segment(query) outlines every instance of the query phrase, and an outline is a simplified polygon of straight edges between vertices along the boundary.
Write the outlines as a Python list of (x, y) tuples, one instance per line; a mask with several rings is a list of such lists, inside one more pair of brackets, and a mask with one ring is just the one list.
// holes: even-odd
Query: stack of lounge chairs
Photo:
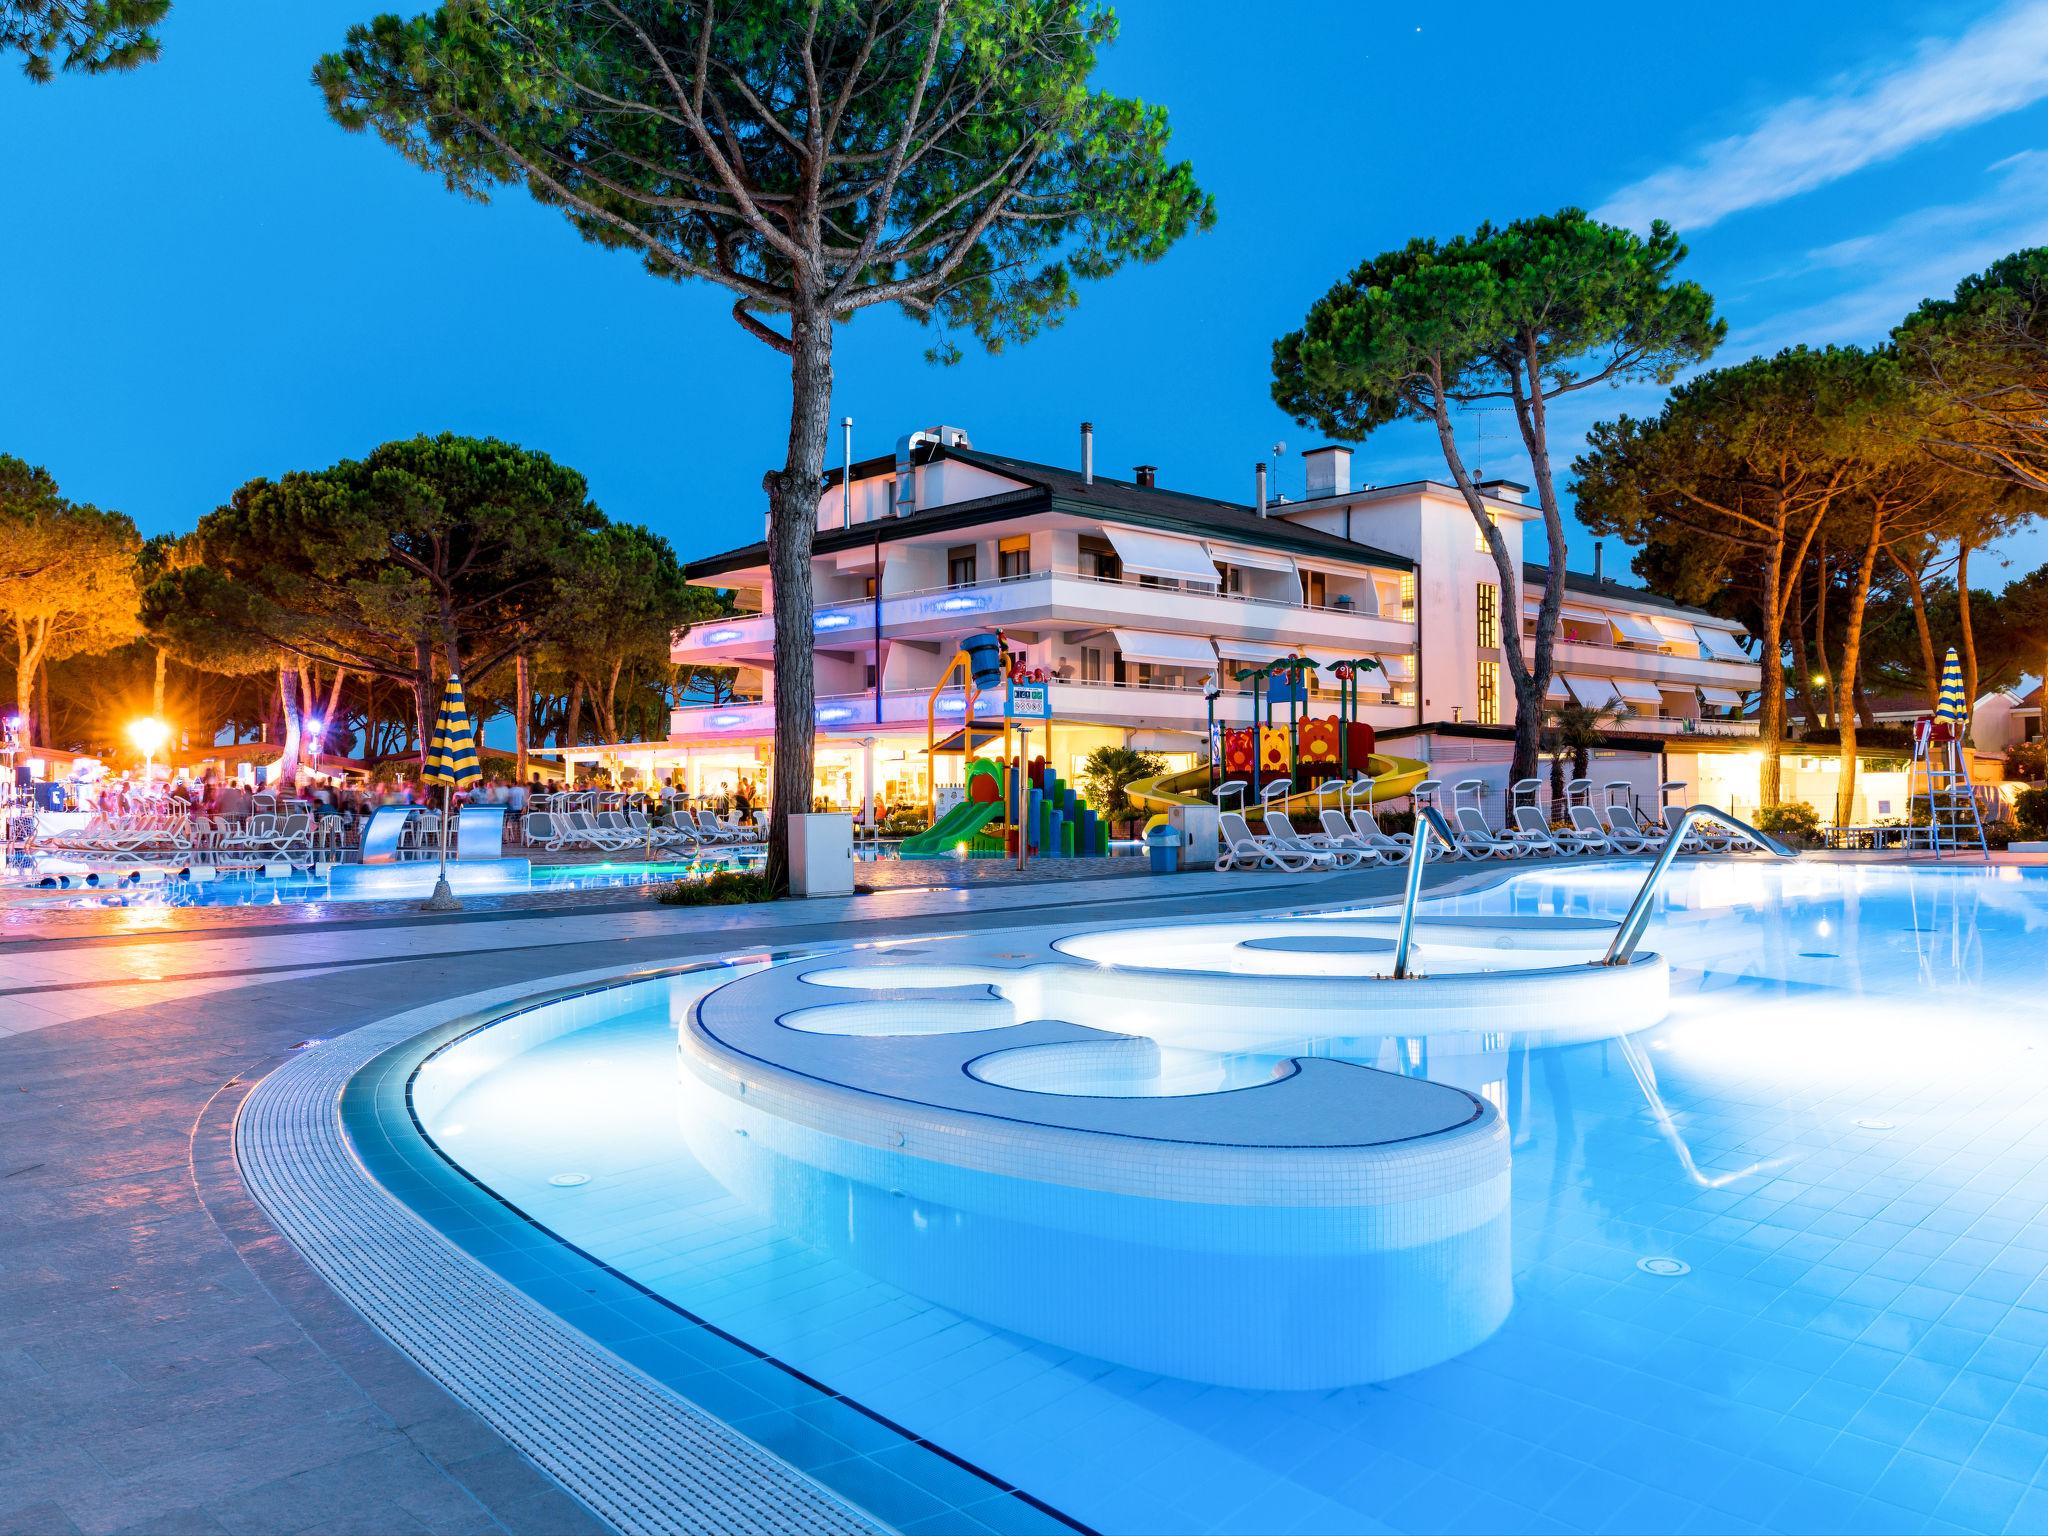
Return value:
[[(1428, 778), (1413, 788), (1414, 804), (1440, 810), (1453, 833), (1452, 845), (1431, 850), (1432, 859), (1474, 861), (1654, 855), (1669, 841), (1672, 807), (1661, 804), (1653, 821), (1638, 816), (1628, 784), (1610, 784), (1596, 803), (1589, 780), (1571, 780), (1565, 807), (1569, 825), (1556, 826), (1536, 801), (1539, 780), (1520, 780), (1511, 788), (1509, 824), (1495, 829), (1481, 808), (1485, 781), (1470, 778), (1454, 785), (1445, 803), (1443, 781)], [(1255, 832), (1242, 811), (1222, 811), (1219, 816), (1221, 850), (1215, 868), (1309, 872), (1403, 863), (1413, 856), (1413, 834), (1389, 834), (1379, 826), (1367, 795), (1367, 805), (1324, 809), (1318, 814), (1319, 832), (1302, 833), (1277, 810), (1264, 817), (1264, 832)], [(1730, 828), (1695, 824), (1681, 848), (1688, 852), (1729, 852), (1752, 846)], [(1363, 781), (1342, 793), (1351, 802)], [(1684, 785), (1662, 785), (1665, 795)]]

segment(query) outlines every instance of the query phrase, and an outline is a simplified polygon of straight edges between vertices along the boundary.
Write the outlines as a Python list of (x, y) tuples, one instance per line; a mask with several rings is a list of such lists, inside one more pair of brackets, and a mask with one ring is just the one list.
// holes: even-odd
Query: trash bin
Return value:
[(1182, 833), (1169, 826), (1154, 826), (1145, 832), (1144, 841), (1148, 850), (1151, 873), (1174, 873), (1178, 866), (1178, 850), (1182, 842)]

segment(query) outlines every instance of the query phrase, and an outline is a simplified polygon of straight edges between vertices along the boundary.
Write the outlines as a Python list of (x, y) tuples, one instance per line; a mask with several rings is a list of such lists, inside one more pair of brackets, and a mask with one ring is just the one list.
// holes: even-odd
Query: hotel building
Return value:
[[(1364, 684), (1361, 713), (1392, 752), (1503, 768), (1516, 706), (1501, 648), (1531, 641), (1546, 572), (1521, 562), (1525, 526), (1540, 515), (1514, 482), (1490, 480), (1481, 489), (1523, 580), (1507, 594), (1458, 491), (1435, 481), (1354, 485), (1349, 449), (1325, 446), (1306, 454), (1307, 496), (1268, 499), (1262, 465), (1251, 505), (1165, 490), (1148, 464), (1127, 479), (1094, 473), (1092, 431), (1084, 426), (1080, 469), (1056, 468), (974, 448), (965, 430), (945, 425), (905, 435), (895, 453), (833, 473), (821, 502), (813, 565), (819, 796), (849, 806), (871, 795), (921, 804), (925, 791), (928, 699), (964, 634), (996, 627), (1049, 678), (1053, 722), (1032, 743), (1069, 774), (1098, 746), (1128, 745), (1189, 767), (1204, 750), (1211, 677), (1219, 724), (1248, 724), (1253, 700), (1235, 672), (1285, 656), (1378, 659)], [(1662, 772), (1665, 745), (1737, 747), (1755, 732), (1740, 710), (1756, 674), (1733, 623), (1621, 584), (1569, 574), (1551, 696), (1628, 707), (1615, 732)], [(761, 783), (773, 743), (773, 639), (767, 546), (763, 542), (689, 563), (689, 581), (734, 592), (738, 613), (685, 631), (673, 646), (677, 664), (736, 669), (733, 701), (675, 709), (668, 743), (587, 749), (570, 757), (607, 758), (714, 796), (745, 777)], [(1305, 714), (1335, 712), (1336, 680), (1314, 677)], [(965, 701), (952, 692), (938, 699), (939, 721), (958, 721)], [(940, 758), (940, 783), (960, 774), (961, 760)]]

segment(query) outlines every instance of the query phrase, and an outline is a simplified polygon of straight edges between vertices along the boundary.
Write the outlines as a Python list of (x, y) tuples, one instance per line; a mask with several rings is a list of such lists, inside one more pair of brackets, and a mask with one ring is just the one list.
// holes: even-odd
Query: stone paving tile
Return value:
[[(231, 1120), (242, 1093), (296, 1045), (440, 997), (589, 968), (885, 933), (945, 932), (1043, 922), (1048, 904), (1069, 918), (1194, 915), (1275, 905), (1276, 898), (1309, 904), (1387, 893), (1398, 876), (1372, 878), (1162, 882), (1145, 878), (1070, 882), (1055, 891), (903, 892), (860, 900), (885, 921), (845, 920), (854, 903), (795, 903), (733, 915), (670, 910), (424, 927), (348, 924), (182, 937), (175, 943), (102, 939), (36, 952), (66, 957), (61, 976), (132, 975), (175, 955), (177, 970), (229, 973), (256, 963), (363, 962), (313, 978), (277, 973), (198, 984), (127, 982), (100, 990), (95, 1013), (0, 1038), (0, 1533), (150, 1531), (597, 1532), (589, 1512), (393, 1349), (306, 1266), (248, 1198), (231, 1156)], [(42, 995), (0, 997), (0, 1026)], [(0, 979), (21, 949), (0, 944)], [(1162, 884), (1192, 899), (1151, 900)]]

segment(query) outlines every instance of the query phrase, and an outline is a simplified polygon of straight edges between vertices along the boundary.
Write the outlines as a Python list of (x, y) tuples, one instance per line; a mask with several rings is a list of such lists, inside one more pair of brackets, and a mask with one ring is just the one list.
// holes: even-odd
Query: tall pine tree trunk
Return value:
[(1967, 708), (1973, 712), (1978, 693), (1979, 677), (1977, 651), (1975, 643), (1968, 569), (1971, 546), (1966, 539), (1959, 543), (1956, 575), (1959, 607), (1959, 628)]
[(1758, 725), (1762, 757), (1759, 770), (1759, 803), (1766, 808), (1779, 804), (1782, 792), (1782, 748), (1785, 718), (1785, 686), (1783, 669), (1782, 590), (1785, 543), (1782, 533), (1772, 545), (1767, 568), (1768, 581), (1765, 599), (1761, 606), (1762, 630), (1760, 638)]
[(533, 699), (530, 660), (526, 652), (521, 651), (515, 657), (515, 782), (524, 784), (528, 777), (528, 757), (530, 745), (530, 728)]
[(1840, 758), (1836, 818), (1837, 826), (1851, 825), (1857, 773), (1856, 740), (1858, 714), (1856, 699), (1864, 617), (1874, 572), (1879, 539), (1873, 537), (1859, 564), (1847, 615), (1844, 645), (1835, 692)]
[(161, 720), (165, 705), (167, 675), (167, 651), (158, 646), (154, 651), (151, 717)]
[(772, 590), (775, 677), (774, 751), (766, 880), (771, 895), (783, 895), (789, 884), (789, 815), (810, 811), (814, 776), (815, 734), (815, 683), (813, 667), (813, 599), (811, 560), (824, 468), (832, 383), (831, 316), (801, 307), (790, 318), (792, 406), (785, 465), (763, 477), (769, 503), (768, 543)]
[(301, 675), (293, 659), (287, 654), (278, 670), (278, 689), (282, 723), (281, 738), (281, 754), (278, 770), (278, 788), (281, 793), (288, 793), (295, 787), (300, 769), (301, 733), (300, 685)]

